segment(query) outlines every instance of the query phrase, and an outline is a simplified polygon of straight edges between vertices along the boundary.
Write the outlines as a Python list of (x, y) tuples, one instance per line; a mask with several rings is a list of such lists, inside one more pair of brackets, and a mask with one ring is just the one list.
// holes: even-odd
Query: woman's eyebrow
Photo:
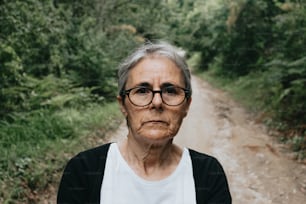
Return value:
[(140, 86), (143, 87), (151, 87), (150, 83), (146, 82), (141, 82), (135, 85), (138, 87)]
[(161, 87), (162, 88), (168, 87), (171, 86), (175, 86), (175, 85), (169, 82), (166, 82), (162, 84)]
[[(135, 85), (137, 86), (134, 87), (145, 87), (150, 88), (153, 86), (148, 82), (141, 82)], [(161, 88), (163, 88), (171, 86), (176, 86), (176, 85), (170, 82), (164, 82), (166, 83), (162, 83), (160, 87)]]

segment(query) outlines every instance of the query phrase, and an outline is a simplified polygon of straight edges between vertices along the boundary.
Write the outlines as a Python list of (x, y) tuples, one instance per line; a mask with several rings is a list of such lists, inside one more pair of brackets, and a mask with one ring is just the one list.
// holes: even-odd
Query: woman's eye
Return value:
[(163, 92), (167, 94), (177, 94), (177, 89), (174, 87), (166, 87)]
[(140, 88), (136, 89), (135, 93), (138, 94), (146, 94), (150, 92), (151, 91), (147, 88)]

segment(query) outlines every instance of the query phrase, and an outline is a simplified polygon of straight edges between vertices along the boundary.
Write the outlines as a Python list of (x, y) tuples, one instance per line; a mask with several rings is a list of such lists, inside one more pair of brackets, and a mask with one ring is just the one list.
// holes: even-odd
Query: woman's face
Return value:
[[(132, 104), (126, 95), (124, 103), (122, 97), (117, 97), (123, 113), (127, 118), (129, 129), (129, 137), (132, 137), (137, 140), (141, 140), (150, 144), (155, 143), (163, 143), (168, 141), (176, 135), (181, 125), (183, 119), (187, 114), (190, 105), (191, 99), (186, 100), (181, 104), (177, 106), (169, 106), (163, 103), (160, 93), (156, 93), (153, 98), (152, 103), (144, 107), (139, 107)], [(127, 90), (139, 86), (146, 86), (153, 90), (159, 90), (165, 86), (172, 85), (181, 87), (185, 87), (184, 79), (181, 70), (172, 61), (165, 57), (156, 55), (157, 56), (150, 56), (143, 59), (134, 67), (130, 71), (125, 88)]]

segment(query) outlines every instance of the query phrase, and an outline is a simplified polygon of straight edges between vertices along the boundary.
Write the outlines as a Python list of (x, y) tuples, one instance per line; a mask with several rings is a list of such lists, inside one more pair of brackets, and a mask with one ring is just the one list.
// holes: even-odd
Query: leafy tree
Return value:
[(184, 1), (174, 1), (171, 6), (173, 10), (174, 8), (173, 16), (170, 22), (173, 34), (172, 38), (174, 39), (177, 44), (187, 49), (191, 52), (199, 52), (201, 55), (201, 69), (207, 69), (209, 64), (213, 61), (214, 57), (219, 54), (221, 50), (224, 43), (226, 32), (226, 20), (228, 12), (225, 5), (227, 5), (226, 1), (221, 0), (211, 1), (200, 1), (186, 0)]
[(277, 99), (269, 103), (273, 105), (273, 109), (275, 109), (278, 117), (287, 123), (291, 127), (295, 127), (300, 131), (305, 131), (305, 127), (302, 126), (306, 121), (305, 113), (306, 103), (305, 104), (306, 94), (304, 90), (306, 86), (306, 51), (304, 47), (306, 40), (305, 34), (306, 28), (306, 16), (305, 14), (306, 10), (305, 6), (301, 6), (300, 4), (293, 4), (289, 7), (288, 5), (282, 4), (282, 8), (286, 11), (275, 18), (273, 22), (273, 28), (275, 39), (275, 43), (272, 47), (271, 51), (273, 55), (273, 60), (268, 61), (266, 64), (267, 72), (272, 77), (277, 75), (275, 82), (279, 88), (271, 95)]
[(231, 26), (229, 35), (223, 51), (222, 50), (223, 59), (222, 68), (225, 74), (233, 76), (239, 76), (247, 74), (261, 66), (263, 61), (262, 58), (268, 57), (264, 52), (269, 49), (273, 41), (272, 28), (271, 26), (273, 17), (279, 12), (278, 7), (274, 4), (273, 0), (263, 1), (248, 0), (244, 3), (240, 3), (239, 7), (240, 7), (234, 22)]
[[(1, 21), (0, 25), (1, 59), (1, 87), (1, 99), (0, 103), (3, 108), (0, 117), (14, 111), (26, 111), (39, 106), (30, 103), (38, 98), (31, 93), (39, 93), (35, 90), (39, 84), (50, 76), (63, 80), (63, 84), (69, 81), (69, 87), (82, 87), (89, 88), (94, 99), (97, 95), (105, 99), (113, 99), (116, 92), (116, 69), (118, 62), (138, 44), (148, 39), (160, 38), (167, 35), (167, 26), (161, 22), (166, 22), (167, 15), (160, 11), (166, 10), (164, 1), (153, 1), (100, 0), (92, 1), (86, 0), (78, 1), (64, 0), (66, 1), (50, 0), (41, 1), (31, 0), (20, 1), (22, 0), (10, 1), (4, 0), (0, 5)], [(63, 93), (58, 90), (58, 94)]]

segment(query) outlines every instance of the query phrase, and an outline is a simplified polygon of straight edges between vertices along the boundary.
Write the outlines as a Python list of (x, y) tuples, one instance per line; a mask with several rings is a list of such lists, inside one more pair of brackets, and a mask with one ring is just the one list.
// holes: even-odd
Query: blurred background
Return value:
[(94, 145), (103, 138), (108, 131), (116, 129), (123, 119), (115, 102), (117, 91), (116, 76), (118, 63), (137, 46), (147, 41), (166, 40), (185, 50), (189, 65), (194, 73), (215, 86), (228, 92), (248, 109), (256, 115), (258, 121), (278, 132), (279, 140), (289, 145), (296, 154), (296, 159), (304, 159), (306, 147), (306, 6), (305, 0), (162, 0), (158, 1), (142, 0), (0, 0), (0, 203), (36, 203), (41, 201), (41, 194), (53, 193), (67, 159), (79, 151)]

